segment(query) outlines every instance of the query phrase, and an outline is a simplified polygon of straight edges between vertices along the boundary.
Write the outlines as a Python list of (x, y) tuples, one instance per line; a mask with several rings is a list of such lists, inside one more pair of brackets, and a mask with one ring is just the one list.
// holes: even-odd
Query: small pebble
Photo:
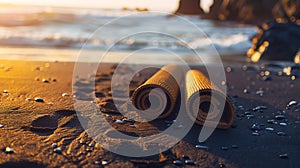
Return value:
[(285, 136), (287, 134), (283, 132), (277, 132), (277, 135), (281, 136)]
[(222, 149), (220, 150), (224, 150), (227, 151), (229, 148), (225, 146), (224, 146), (220, 148)]
[(8, 90), (3, 90), (3, 93), (8, 93)]
[(226, 72), (229, 73), (233, 70), (232, 69), (231, 67), (226, 67)]
[(190, 160), (185, 160), (185, 164), (188, 165), (194, 165), (195, 164), (194, 160), (192, 160), (188, 159)]
[(57, 148), (58, 146), (58, 144), (57, 143), (53, 143), (52, 146), (52, 148)]
[(268, 127), (266, 128), (265, 129), (265, 130), (270, 131), (274, 131), (274, 128)]
[(254, 124), (251, 126), (251, 130), (254, 131), (260, 131), (261, 129), (260, 125), (256, 124)]
[(87, 148), (86, 151), (88, 152), (92, 152), (94, 150), (91, 148)]
[(284, 120), (286, 117), (283, 115), (276, 115), (275, 118), (277, 120)]
[(208, 151), (208, 146), (198, 145), (194, 146), (199, 149), (205, 150)]
[(278, 124), (281, 126), (287, 126), (287, 123), (282, 122)]
[(69, 97), (69, 94), (67, 93), (63, 93), (62, 96), (65, 97)]
[(27, 101), (31, 101), (33, 99), (29, 98), (24, 99)]
[(287, 107), (289, 107), (299, 104), (294, 100), (290, 101), (287, 105)]
[(258, 106), (252, 109), (254, 111), (264, 110), (268, 108), (265, 106)]
[(259, 136), (261, 135), (257, 132), (252, 132), (252, 135), (255, 136)]
[(120, 120), (116, 120), (115, 123), (122, 124), (124, 124), (124, 121)]
[(173, 164), (177, 166), (183, 165), (183, 162), (180, 160), (175, 160), (174, 159)]
[(14, 153), (14, 149), (9, 147), (6, 147), (5, 149), (5, 153), (10, 154)]
[(49, 80), (44, 78), (43, 80), (42, 78), (42, 82), (45, 83), (49, 83)]
[(37, 97), (33, 99), (37, 102), (44, 102), (44, 99), (42, 98)]
[(101, 162), (97, 160), (97, 161), (94, 162), (94, 164), (99, 165), (101, 164)]
[(108, 161), (104, 160), (102, 160), (101, 163), (103, 165), (108, 165), (110, 163)]
[(269, 120), (267, 120), (267, 123), (272, 124), (276, 123), (275, 122), (275, 120), (273, 119)]
[(87, 146), (92, 147), (96, 146), (95, 145), (94, 143), (91, 143)]
[(249, 90), (248, 89), (244, 89), (243, 92), (244, 94), (248, 94), (249, 92)]
[(287, 159), (288, 158), (288, 154), (286, 153), (284, 154), (280, 154), (279, 157), (283, 159)]
[(230, 146), (234, 149), (236, 149), (240, 147), (237, 145), (234, 145)]
[(251, 112), (249, 111), (244, 112), (245, 115), (251, 115)]
[(4, 126), (5, 125), (0, 124), (0, 128), (3, 128)]
[(62, 149), (58, 147), (53, 150), (53, 151), (58, 154), (62, 154)]

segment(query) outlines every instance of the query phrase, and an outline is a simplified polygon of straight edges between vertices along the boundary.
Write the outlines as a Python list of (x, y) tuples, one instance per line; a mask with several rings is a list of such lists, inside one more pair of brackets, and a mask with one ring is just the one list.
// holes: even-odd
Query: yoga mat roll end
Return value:
[[(217, 87), (213, 85), (205, 75), (200, 72), (196, 70), (189, 70), (186, 75), (186, 102), (187, 112), (191, 119), (195, 119), (195, 122), (200, 125), (211, 126), (217, 125), (217, 128), (226, 129), (230, 128), (234, 121), (235, 117), (235, 110), (233, 105), (229, 98), (220, 91)], [(224, 105), (222, 108), (222, 104)]]

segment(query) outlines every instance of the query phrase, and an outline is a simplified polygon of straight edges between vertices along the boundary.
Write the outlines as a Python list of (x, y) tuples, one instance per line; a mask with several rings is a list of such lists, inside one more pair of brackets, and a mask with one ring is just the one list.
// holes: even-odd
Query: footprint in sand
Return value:
[(75, 111), (69, 110), (60, 110), (55, 112), (54, 111), (54, 115), (45, 115), (38, 117), (32, 121), (30, 125), (28, 126), (23, 127), (24, 129), (29, 130), (40, 135), (44, 135), (45, 136), (53, 134), (55, 130), (59, 127), (75, 127), (79, 125), (80, 125), (80, 123), (77, 118), (76, 113)]

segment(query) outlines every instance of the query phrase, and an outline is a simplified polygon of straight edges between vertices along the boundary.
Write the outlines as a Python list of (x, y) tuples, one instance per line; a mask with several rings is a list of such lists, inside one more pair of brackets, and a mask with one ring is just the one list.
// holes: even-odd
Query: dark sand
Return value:
[[(185, 138), (172, 148), (158, 155), (145, 158), (133, 158), (117, 155), (101, 148), (101, 144), (95, 143), (82, 128), (77, 118), (72, 101), (72, 81), (73, 63), (56, 63), (13, 61), (0, 61), (0, 122), (3, 126), (0, 130), (0, 167), (102, 167), (101, 161), (108, 161), (107, 167), (176, 167), (172, 162), (178, 159), (184, 161), (182, 154), (195, 161), (195, 166), (183, 165), (188, 167), (300, 167), (300, 107), (295, 105), (290, 109), (286, 109), (287, 103), (292, 100), (300, 101), (300, 79), (291, 80), (289, 76), (276, 76), (277, 72), (283, 70), (280, 66), (269, 65), (262, 69), (257, 66), (250, 65), (246, 71), (241, 69), (241, 65), (231, 66), (231, 72), (227, 72), (228, 94), (232, 99), (237, 110), (237, 115), (234, 127), (227, 130), (215, 130), (213, 134), (203, 145), (208, 146), (208, 151), (195, 148), (199, 145), (198, 137), (201, 126), (195, 125)], [(114, 123), (114, 119), (122, 119), (107, 102), (111, 102), (110, 81), (113, 64), (105, 64), (97, 74), (96, 81), (96, 96), (99, 97), (95, 101), (103, 111), (108, 112), (107, 119), (114, 127), (130, 135), (143, 136), (154, 134), (167, 127), (166, 121), (173, 119), (171, 118), (142, 124), (136, 123), (136, 128), (129, 127), (129, 123), (121, 124)], [(155, 69), (150, 69), (135, 78), (131, 89), (140, 84), (155, 72)], [(268, 69), (271, 73), (270, 80), (263, 80), (259, 73)], [(278, 124), (266, 122), (279, 114), (285, 115), (286, 119), (274, 121)], [(259, 136), (254, 135), (251, 127), (256, 122), (260, 128), (258, 132)], [(53, 142), (62, 149), (61, 153), (54, 153)], [(300, 76), (299, 66), (292, 71), (296, 76)], [(6, 147), (14, 148), (14, 152), (10, 154), (5, 152)], [(34, 102), (35, 97), (42, 97), (45, 102)], [(256, 106), (266, 106), (266, 109), (254, 111)], [(289, 158), (280, 158), (280, 154), (287, 154)], [(266, 131), (266, 127), (272, 127), (275, 131)], [(277, 132), (284, 132), (286, 136), (278, 136)], [(262, 89), (263, 95), (258, 95), (256, 91)], [(280, 126), (279, 122), (284, 122), (288, 126)], [(43, 78), (48, 79), (48, 83), (41, 82)], [(248, 87), (248, 94), (242, 91)], [(61, 96), (67, 92), (70, 96)], [(197, 69), (203, 69), (203, 67), (193, 67)], [(5, 89), (9, 93), (2, 93)], [(238, 146), (233, 148), (232, 144)]]

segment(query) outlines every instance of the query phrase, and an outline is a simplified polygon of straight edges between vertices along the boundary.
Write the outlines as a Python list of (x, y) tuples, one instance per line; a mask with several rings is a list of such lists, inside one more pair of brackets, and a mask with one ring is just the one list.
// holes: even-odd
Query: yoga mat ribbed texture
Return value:
[[(227, 129), (233, 124), (235, 116), (235, 110), (231, 102), (227, 96), (222, 93), (218, 87), (211, 83), (207, 77), (198, 70), (189, 70), (186, 74), (185, 78), (186, 98), (186, 109), (188, 114), (192, 119), (196, 119), (197, 124), (203, 125), (206, 119), (208, 126), (212, 125), (217, 123), (217, 129), (218, 128)], [(224, 110), (219, 107), (221, 101), (225, 101)], [(222, 114), (220, 121), (218, 123), (216, 118)], [(212, 96), (212, 92), (215, 93), (213, 98)], [(212, 111), (208, 112), (210, 107)]]
[[(170, 115), (174, 108), (176, 103), (177, 98), (180, 94), (180, 83), (176, 83), (182, 81), (184, 77), (182, 68), (180, 66), (172, 65), (168, 65), (163, 67), (145, 82), (136, 89), (135, 90), (131, 98), (133, 104), (137, 109), (142, 110), (147, 110), (150, 106), (149, 98), (149, 94), (151, 91), (158, 103), (157, 107), (154, 107), (153, 112), (163, 111), (158, 118), (164, 118)], [(156, 92), (152, 90), (158, 88), (163, 89), (164, 95), (160, 92)]]

